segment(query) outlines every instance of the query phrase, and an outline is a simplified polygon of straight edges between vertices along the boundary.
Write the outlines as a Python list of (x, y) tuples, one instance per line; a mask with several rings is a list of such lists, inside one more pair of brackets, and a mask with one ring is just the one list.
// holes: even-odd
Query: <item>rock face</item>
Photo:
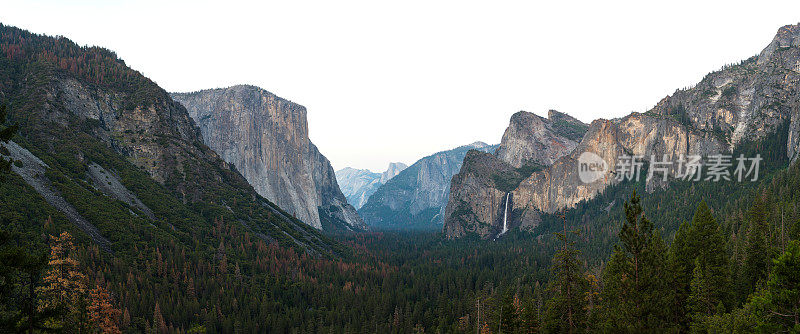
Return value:
[(334, 172), (329, 162), (309, 139), (306, 115), (306, 109), (302, 106), (278, 97), (258, 87), (241, 85), (222, 89), (213, 89), (190, 93), (171, 93), (173, 99), (183, 104), (200, 129), (204, 142), (216, 152), (227, 162), (234, 165), (259, 194), (274, 202), (280, 207), (304, 222), (318, 229), (325, 227), (359, 229), (364, 227), (363, 222), (339, 189)]
[(451, 188), (445, 212), (444, 233), (450, 237), (458, 237), (470, 233), (476, 233), (481, 236), (486, 237), (500, 233), (506, 213), (506, 200), (510, 201), (509, 221), (515, 226), (532, 227), (538, 223), (539, 217), (535, 211), (518, 210), (517, 205), (517, 194), (510, 193), (519, 185), (521, 181), (535, 171), (551, 165), (560, 158), (574, 151), (578, 145), (577, 141), (587, 130), (587, 125), (568, 115), (551, 110), (546, 118), (524, 111), (516, 112), (511, 118), (510, 123), (503, 136), (502, 141), (494, 155), (482, 152), (471, 151), (466, 155), (462, 168), (452, 179)]
[(470, 232), (488, 236), (501, 232), (496, 228), (502, 226), (507, 191), (500, 190), (501, 187), (493, 176), (508, 173), (519, 175), (512, 166), (489, 153), (475, 150), (470, 150), (465, 156), (463, 165), (458, 174), (453, 177), (448, 202), (446, 206), (444, 230), (447, 236), (462, 236)]
[[(660, 162), (665, 155), (669, 161), (677, 161), (679, 156), (698, 155), (704, 156), (726, 151), (726, 145), (713, 135), (689, 129), (671, 120), (639, 114), (633, 114), (615, 122), (600, 120), (593, 122), (584, 139), (575, 151), (556, 162), (547, 169), (534, 173), (526, 179), (511, 193), (517, 200), (514, 204), (514, 209), (525, 210), (531, 208), (550, 213), (566, 207), (571, 207), (582, 200), (592, 198), (608, 186), (617, 182), (610, 167), (604, 176), (593, 182), (585, 183), (579, 179), (578, 168), (578, 158), (585, 152), (591, 152), (600, 156), (607, 166), (614, 166), (619, 156), (626, 154), (648, 156), (655, 155)], [(651, 190), (657, 184), (651, 183), (647, 188)], [(673, 169), (673, 175), (677, 172)]]
[[(175, 169), (180, 172), (188, 165), (191, 154), (210, 163), (218, 163), (216, 154), (202, 151), (204, 147), (192, 147), (198, 144), (202, 145), (202, 140), (192, 120), (181, 105), (171, 99), (157, 87), (145, 87), (157, 90), (153, 93), (158, 96), (153, 103), (127, 106), (123, 101), (131, 99), (127, 94), (110, 90), (96, 89), (72, 78), (67, 77), (54, 80), (49, 92), (53, 104), (62, 104), (74, 115), (83, 120), (92, 120), (102, 126), (93, 133), (110, 144), (118, 151), (129, 158), (132, 162), (148, 171), (154, 179), (161, 183), (169, 182)], [(188, 201), (196, 200), (198, 194), (179, 184)], [(152, 140), (159, 137), (163, 140)], [(186, 152), (192, 152), (188, 157)]]
[(389, 164), (387, 170), (380, 174), (380, 184), (384, 184), (404, 170), (409, 166), (401, 162), (395, 162)]
[(387, 229), (440, 229), (443, 223), (444, 211), (450, 190), (450, 181), (460, 168), (465, 155), (471, 150), (478, 150), (484, 152), (489, 152), (495, 150), (497, 146), (491, 146), (481, 142), (477, 142), (450, 150), (437, 153), (419, 160), (380, 187), (359, 211), (368, 226)]
[(344, 168), (336, 172), (337, 183), (350, 204), (359, 209), (365, 204), (370, 196), (382, 185), (405, 169), (408, 166), (399, 162), (390, 163), (388, 169), (382, 173), (374, 173), (366, 169), (356, 169), (349, 167)]
[(513, 167), (518, 168), (528, 164), (551, 165), (556, 159), (569, 153), (577, 146), (577, 142), (586, 130), (586, 125), (568, 115), (551, 110), (547, 119), (541, 117), (532, 113), (521, 111), (512, 115), (510, 123), (504, 134), (496, 155), (500, 159), (507, 162)]
[[(623, 118), (611, 120), (595, 120), (578, 144), (568, 154), (556, 159), (546, 168), (534, 172), (509, 191), (514, 214), (512, 226), (524, 226), (535, 223), (540, 212), (551, 212), (570, 207), (583, 200), (590, 199), (617, 181), (610, 167), (602, 177), (588, 184), (578, 179), (579, 157), (586, 152), (594, 153), (609, 166), (615, 166), (619, 155), (641, 155), (646, 162), (654, 155), (660, 161), (665, 156), (675, 162), (680, 155), (706, 155), (730, 152), (745, 143), (762, 139), (780, 129), (788, 129), (787, 138), (787, 157), (793, 161), (797, 158), (800, 142), (800, 107), (798, 103), (798, 83), (800, 79), (800, 25), (781, 27), (773, 41), (759, 55), (709, 74), (694, 87), (678, 91), (660, 101), (656, 106), (646, 113), (633, 113)], [(472, 231), (487, 238), (498, 232), (496, 213), (502, 201), (498, 201), (502, 194), (494, 192), (496, 185), (487, 181), (487, 177), (466, 164), (460, 175), (454, 178), (444, 230), (448, 237), (458, 237)], [(503, 136), (505, 148), (498, 156), (513, 167), (521, 161), (532, 158), (546, 161), (547, 155), (531, 152), (535, 146), (520, 144), (526, 136), (544, 133), (547, 128), (534, 119), (516, 124), (512, 124)], [(655, 177), (647, 185), (647, 191), (669, 185)], [(487, 166), (496, 162), (488, 162), (489, 156), (474, 161)], [(673, 164), (671, 174), (677, 172)]]
[(17, 28), (0, 25), (0, 44), (5, 49), (26, 50), (9, 58), (4, 56), (0, 70), (0, 98), (9, 105), (9, 120), (20, 125), (16, 144), (48, 165), (33, 163), (34, 159), (27, 159), (15, 170), (29, 186), (34, 200), (38, 192), (48, 204), (62, 213), (104, 250), (126, 252), (135, 240), (119, 240), (134, 233), (143, 240), (173, 240), (179, 243), (192, 235), (204, 239), (215, 220), (224, 219), (263, 241), (303, 249), (312, 254), (334, 253), (336, 246), (316, 230), (287, 215), (274, 204), (256, 193), (243, 177), (204, 143), (200, 131), (184, 107), (172, 99), (166, 91), (128, 66), (112, 52), (98, 47), (82, 47), (62, 37), (56, 38), (33, 34)]

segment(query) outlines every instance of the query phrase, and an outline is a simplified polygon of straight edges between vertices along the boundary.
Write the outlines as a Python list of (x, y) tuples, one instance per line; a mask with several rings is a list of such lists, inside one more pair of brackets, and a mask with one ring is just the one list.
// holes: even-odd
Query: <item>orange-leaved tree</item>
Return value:
[(86, 325), (84, 319), (86, 314), (85, 310), (86, 284), (86, 276), (78, 270), (79, 263), (75, 257), (76, 253), (71, 234), (64, 232), (60, 235), (52, 238), (50, 255), (48, 264), (49, 268), (45, 274), (42, 284), (38, 289), (41, 296), (38, 308), (42, 310), (60, 310), (63, 315), (57, 325), (63, 329), (75, 326), (79, 328)]
[(90, 322), (102, 333), (121, 333), (121, 331), (117, 324), (118, 320), (122, 313), (119, 309), (114, 308), (110, 294), (100, 285), (98, 285), (90, 291), (88, 309)]

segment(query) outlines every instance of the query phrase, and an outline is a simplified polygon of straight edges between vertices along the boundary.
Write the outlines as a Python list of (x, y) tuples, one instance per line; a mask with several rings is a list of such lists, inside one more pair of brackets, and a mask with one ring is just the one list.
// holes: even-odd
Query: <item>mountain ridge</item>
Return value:
[(337, 182), (342, 190), (349, 203), (353, 205), (356, 209), (360, 209), (364, 205), (368, 199), (379, 187), (398, 174), (408, 166), (401, 162), (394, 162), (389, 164), (388, 168), (384, 172), (378, 173), (372, 172), (367, 169), (357, 169), (350, 167), (346, 167), (336, 171)]
[[(80, 201), (94, 201), (87, 195), (98, 190), (110, 198), (133, 194), (152, 212), (158, 226), (178, 235), (208, 228), (213, 220), (221, 217), (241, 223), (243, 228), (261, 236), (267, 243), (278, 242), (285, 246), (296, 246), (316, 254), (324, 254), (336, 244), (287, 216), (271, 202), (257, 195), (243, 177), (202, 142), (199, 130), (183, 106), (171, 99), (168, 93), (142, 74), (130, 68), (112, 52), (98, 47), (82, 47), (63, 37), (55, 38), (34, 34), (18, 28), (0, 25), (0, 47), (4, 55), (0, 59), (0, 101), (9, 105), (9, 120), (19, 124), (19, 135), (14, 141), (50, 166), (44, 175), (67, 201), (74, 205), (79, 214), (98, 227), (105, 238), (110, 233), (128, 233), (117, 229), (127, 225), (116, 226), (105, 221), (98, 221), (105, 213), (85, 204), (75, 205)], [(140, 223), (147, 227), (150, 214), (134, 205), (128, 217), (118, 217), (132, 224), (128, 229), (137, 230)], [(87, 187), (102, 170), (116, 175), (117, 182), (107, 181), (122, 188)], [(111, 249), (117, 249), (119, 240), (111, 240)], [(184, 225), (186, 219), (196, 220), (195, 225)], [(163, 227), (160, 221), (175, 220)], [(185, 217), (174, 217), (179, 213)], [(171, 206), (171, 213), (165, 205)]]
[[(539, 212), (551, 213), (595, 196), (609, 186), (617, 182), (611, 169), (595, 182), (584, 184), (578, 180), (577, 160), (582, 152), (591, 152), (599, 155), (608, 166), (614, 166), (619, 155), (624, 154), (643, 155), (647, 161), (652, 154), (661, 158), (664, 154), (674, 162), (678, 156), (692, 154), (707, 155), (723, 152), (729, 152), (745, 139), (757, 140), (780, 128), (784, 122), (789, 122), (787, 149), (786, 153), (792, 160), (796, 159), (800, 126), (797, 95), (800, 67), (800, 25), (790, 25), (780, 28), (770, 44), (758, 55), (708, 74), (696, 85), (688, 89), (680, 90), (664, 98), (646, 113), (634, 113), (611, 120), (599, 119), (592, 122), (578, 145), (568, 154), (554, 161), (551, 166), (533, 173), (509, 192), (513, 209), (523, 213), (514, 218), (514, 225), (536, 224)], [(496, 194), (490, 199), (478, 199), (465, 196), (452, 196), (448, 204), (451, 212), (460, 213), (447, 220), (445, 231), (448, 237), (460, 237), (465, 229), (458, 226), (464, 223), (476, 212), (495, 212), (499, 211)], [(477, 219), (478, 224), (488, 226), (480, 235), (486, 238), (499, 228), (492, 215)], [(653, 181), (647, 184), (648, 192), (668, 185)], [(457, 189), (461, 186), (455, 183), (450, 189)], [(674, 165), (669, 172), (676, 172)], [(485, 181), (484, 187), (492, 187)]]
[(369, 199), (359, 212), (367, 224), (376, 228), (404, 230), (411, 229), (440, 229), (450, 185), (450, 180), (460, 167), (466, 152), (472, 149), (477, 149), (485, 151), (493, 151), (497, 146), (478, 142), (435, 153), (420, 159), (380, 187)]
[(255, 189), (261, 195), (270, 200), (302, 221), (318, 229), (322, 229), (324, 223), (332, 227), (350, 229), (362, 229), (366, 227), (354, 208), (348, 204), (337, 183), (330, 163), (310, 140), (308, 134), (307, 112), (305, 107), (277, 96), (259, 87), (251, 85), (235, 85), (227, 88), (207, 89), (189, 93), (171, 93), (172, 97), (186, 107), (189, 114), (198, 125), (204, 141), (226, 161), (234, 165)]

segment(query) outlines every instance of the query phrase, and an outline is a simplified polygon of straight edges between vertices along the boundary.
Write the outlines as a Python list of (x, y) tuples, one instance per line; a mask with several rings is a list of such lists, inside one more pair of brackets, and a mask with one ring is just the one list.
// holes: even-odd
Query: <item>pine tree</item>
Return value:
[(604, 277), (605, 288), (603, 293), (606, 327), (620, 330), (625, 329), (637, 332), (666, 326), (668, 316), (665, 312), (666, 278), (666, 248), (659, 234), (654, 231), (653, 225), (644, 214), (639, 197), (634, 191), (629, 201), (624, 204), (625, 218), (619, 233), (620, 244), (615, 246), (613, 255), (607, 267)]
[(752, 300), (762, 318), (760, 332), (797, 332), (800, 328), (800, 241), (790, 241), (786, 251), (776, 259), (766, 288), (763, 294), (757, 296)]
[(122, 317), (121, 329), (124, 330), (128, 328), (130, 326), (131, 320), (130, 314), (127, 307), (124, 310)]
[(513, 302), (514, 299), (512, 295), (509, 290), (503, 297), (501, 301), (501, 306), (499, 310), (499, 316), (500, 320), (499, 333), (514, 333), (517, 331), (518, 323), (518, 315), (517, 310)]
[(688, 302), (691, 317), (695, 322), (704, 317), (714, 315), (718, 310), (720, 303), (726, 303), (728, 296), (728, 267), (725, 240), (714, 217), (705, 202), (701, 202), (694, 215), (690, 236), (692, 252), (695, 256), (693, 274)]
[(691, 226), (688, 222), (684, 221), (680, 226), (676, 233), (675, 238), (669, 250), (668, 257), (668, 263), (667, 278), (669, 289), (667, 293), (667, 299), (666, 303), (670, 313), (669, 318), (671, 323), (677, 325), (682, 332), (687, 332), (689, 329), (690, 321), (687, 317), (688, 311), (688, 301), (694, 265), (694, 253), (690, 246), (690, 232)]
[(43, 279), (43, 285), (38, 289), (42, 297), (38, 306), (40, 311), (53, 309), (60, 310), (65, 313), (60, 322), (60, 326), (67, 328), (81, 328), (85, 323), (84, 319), (86, 314), (85, 303), (86, 288), (85, 284), (86, 278), (78, 269), (79, 264), (75, 257), (75, 251), (71, 235), (66, 231), (57, 237), (53, 237), (49, 261), (49, 268)]
[(46, 267), (47, 261), (47, 254), (30, 254), (27, 248), (19, 245), (11, 240), (19, 240), (20, 236), (0, 230), (0, 332), (26, 331), (30, 332), (39, 331), (51, 331), (52, 329), (49, 325), (54, 317), (58, 316), (56, 310), (51, 309), (41, 310), (37, 308), (40, 296), (36, 288), (40, 281)]
[(718, 301), (713, 292), (714, 288), (710, 279), (710, 274), (700, 263), (699, 257), (695, 261), (692, 278), (690, 285), (690, 290), (691, 292), (688, 299), (688, 303), (692, 306), (692, 310), (695, 314), (699, 313), (703, 315), (708, 315), (713, 314)]
[(121, 332), (117, 324), (121, 312), (117, 309), (113, 307), (111, 298), (107, 291), (102, 286), (98, 285), (90, 292), (88, 311), (91, 323), (102, 333), (121, 333)]
[[(586, 281), (582, 273), (579, 257), (580, 253), (574, 246), (574, 242), (569, 240), (569, 235), (566, 228), (566, 220), (562, 214), (564, 222), (564, 231), (556, 234), (562, 246), (554, 256), (551, 269), (555, 275), (550, 288), (554, 294), (553, 298), (548, 301), (546, 309), (546, 331), (555, 332), (576, 333), (582, 331), (585, 324), (586, 294)], [(578, 235), (577, 230), (571, 233)]]
[(587, 288), (585, 300), (586, 300), (586, 332), (590, 332), (596, 328), (601, 319), (603, 310), (601, 293), (602, 293), (600, 282), (595, 274), (587, 274), (586, 276)]
[(539, 332), (541, 328), (540, 324), (539, 313), (539, 307), (538, 303), (534, 298), (530, 298), (524, 304), (521, 309), (520, 316), (520, 331), (523, 333), (535, 333)]
[(168, 332), (166, 323), (164, 318), (161, 312), (159, 304), (158, 305), (158, 301), (155, 306), (153, 318), (153, 327), (155, 331), (159, 334), (163, 334)]
[(793, 240), (788, 243), (785, 252), (775, 259), (767, 282), (764, 287), (752, 295), (747, 303), (727, 314), (719, 314), (705, 319), (703, 325), (708, 332), (721, 333), (797, 333), (800, 329), (800, 277), (800, 242)]
[(748, 213), (748, 229), (746, 239), (745, 253), (738, 284), (739, 298), (743, 300), (749, 294), (755, 290), (758, 281), (765, 279), (768, 271), (770, 262), (772, 257), (769, 252), (768, 241), (769, 226), (767, 222), (767, 217), (768, 213), (765, 202), (757, 195), (752, 206)]

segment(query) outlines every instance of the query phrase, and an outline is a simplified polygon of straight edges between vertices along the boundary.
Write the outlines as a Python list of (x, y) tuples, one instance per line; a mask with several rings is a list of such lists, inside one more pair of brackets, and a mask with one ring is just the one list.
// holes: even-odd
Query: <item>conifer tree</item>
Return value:
[(159, 304), (158, 305), (158, 301), (155, 306), (153, 318), (153, 327), (156, 333), (161, 334), (167, 333), (167, 327), (166, 322), (161, 312)]
[(27, 332), (53, 330), (49, 325), (57, 314), (53, 309), (41, 310), (37, 308), (40, 296), (36, 288), (40, 281), (47, 263), (47, 254), (30, 254), (26, 248), (14, 243), (13, 240), (20, 236), (0, 230), (0, 332), (29, 331)]
[(666, 304), (670, 311), (669, 319), (671, 323), (677, 325), (682, 332), (688, 332), (690, 321), (687, 317), (688, 311), (688, 300), (694, 265), (694, 257), (689, 242), (691, 225), (685, 220), (680, 226), (676, 233), (675, 238), (668, 252), (668, 274), (667, 279), (669, 288), (667, 294), (667, 299)]
[(690, 235), (690, 248), (695, 257), (693, 273), (688, 301), (689, 309), (694, 322), (706, 316), (711, 316), (717, 312), (721, 303), (724, 305), (727, 301), (729, 289), (729, 282), (727, 257), (724, 238), (714, 217), (705, 202), (701, 202), (696, 211), (693, 220)]
[(111, 298), (108, 292), (101, 286), (97, 285), (90, 293), (88, 310), (91, 323), (102, 333), (121, 333), (121, 332), (117, 324), (121, 313), (119, 310), (113, 307)]
[(130, 325), (131, 319), (130, 314), (127, 307), (126, 307), (123, 312), (122, 318), (121, 329), (122, 330), (123, 330), (127, 329)]
[(503, 295), (501, 302), (501, 306), (499, 310), (499, 333), (516, 333), (518, 326), (518, 313), (513, 301), (513, 297), (510, 290)]
[(800, 329), (800, 277), (800, 242), (793, 240), (788, 243), (786, 251), (775, 259), (766, 285), (751, 296), (745, 305), (726, 314), (718, 314), (712, 317), (706, 318), (703, 324), (705, 331), (719, 333), (797, 333)]
[(624, 204), (625, 218), (619, 233), (620, 244), (616, 245), (604, 276), (605, 287), (603, 297), (606, 325), (610, 328), (622, 329), (626, 328), (631, 331), (641, 331), (649, 329), (666, 327), (667, 315), (665, 311), (665, 296), (667, 292), (665, 288), (666, 248), (659, 233), (655, 232), (652, 224), (644, 214), (639, 197), (634, 191), (629, 201)]
[[(564, 222), (564, 231), (556, 234), (561, 243), (561, 247), (554, 256), (551, 269), (555, 275), (550, 287), (554, 295), (548, 302), (546, 309), (546, 331), (551, 332), (576, 333), (582, 331), (585, 325), (586, 293), (586, 280), (582, 274), (581, 265), (579, 261), (580, 251), (574, 247), (574, 241), (569, 240), (569, 233), (566, 228), (566, 220), (562, 214)], [(577, 230), (570, 233), (577, 235)]]
[(534, 298), (530, 298), (523, 305), (521, 309), (520, 316), (520, 331), (523, 333), (536, 333), (540, 331), (539, 307), (537, 302)]
[(42, 296), (38, 307), (42, 311), (50, 309), (60, 310), (65, 313), (60, 322), (60, 326), (67, 328), (81, 327), (85, 324), (83, 320), (86, 314), (85, 303), (86, 288), (85, 283), (86, 278), (78, 269), (79, 264), (75, 257), (75, 248), (73, 244), (71, 234), (64, 232), (57, 237), (53, 237), (49, 261), (49, 268), (43, 279), (43, 285), (38, 289)]
[(744, 259), (738, 284), (739, 296), (742, 300), (756, 289), (756, 284), (761, 280), (765, 279), (768, 271), (771, 258), (768, 245), (768, 240), (769, 226), (767, 222), (767, 211), (766, 204), (760, 196), (756, 196), (752, 206), (748, 212), (748, 228), (747, 232)]
[(764, 293), (755, 297), (753, 301), (762, 319), (759, 330), (763, 332), (796, 332), (800, 329), (800, 243), (796, 240), (789, 243), (787, 250), (774, 261), (774, 266)]

